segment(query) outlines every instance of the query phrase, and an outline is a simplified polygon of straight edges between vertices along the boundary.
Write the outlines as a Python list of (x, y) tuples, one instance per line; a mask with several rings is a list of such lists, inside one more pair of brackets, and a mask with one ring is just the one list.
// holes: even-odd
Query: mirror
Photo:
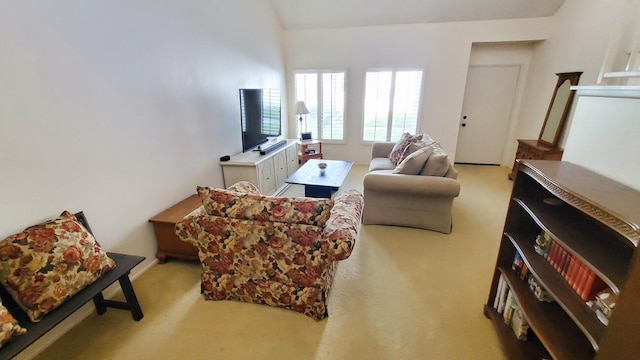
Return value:
[(538, 139), (538, 143), (552, 147), (556, 146), (561, 134), (572, 103), (575, 91), (570, 89), (572, 86), (577, 85), (582, 72), (573, 72), (571, 73), (557, 73), (558, 78), (550, 104)]

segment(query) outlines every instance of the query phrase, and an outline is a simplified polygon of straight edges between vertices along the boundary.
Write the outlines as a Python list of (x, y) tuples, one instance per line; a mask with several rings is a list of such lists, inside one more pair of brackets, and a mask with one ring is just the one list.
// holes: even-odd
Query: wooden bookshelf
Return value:
[[(560, 161), (532, 160), (519, 162), (518, 170), (506, 219), (488, 298), (484, 313), (495, 325), (505, 352), (510, 359), (550, 358), (557, 359), (615, 359), (630, 358), (640, 353), (640, 343), (637, 339), (640, 332), (637, 322), (640, 317), (640, 292), (632, 289), (640, 289), (640, 261), (636, 252), (640, 231), (640, 192), (576, 165)], [(535, 251), (536, 237), (543, 231), (548, 235), (571, 256), (585, 265), (606, 283), (619, 297), (608, 325), (604, 325), (561, 273), (542, 255)], [(493, 306), (501, 275), (509, 287), (521, 312), (529, 324), (529, 341), (517, 340), (513, 332)], [(529, 272), (545, 290), (553, 302), (540, 301), (534, 296), (527, 283), (511, 268), (516, 252), (520, 254)]]

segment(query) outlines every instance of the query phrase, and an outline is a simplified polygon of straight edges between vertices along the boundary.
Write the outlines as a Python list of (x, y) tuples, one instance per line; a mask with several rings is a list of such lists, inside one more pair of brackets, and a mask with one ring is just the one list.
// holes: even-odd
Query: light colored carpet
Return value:
[[(483, 306), (487, 301), (489, 286), (512, 184), (507, 178), (510, 169), (503, 167), (458, 165), (461, 194), (454, 202), (454, 226), (450, 235), (415, 229), (384, 226), (362, 226), (354, 252), (350, 258), (340, 263), (329, 299), (329, 318), (319, 322), (295, 312), (259, 305), (230, 301), (216, 302), (203, 300), (199, 290), (199, 263), (174, 261), (161, 265), (155, 265), (133, 283), (145, 315), (142, 321), (134, 322), (127, 311), (111, 310), (99, 317), (93, 314), (75, 327), (37, 357), (37, 359), (429, 359), (504, 359), (492, 323), (483, 316)], [(343, 187), (361, 189), (366, 166), (354, 165)], [(303, 188), (297, 186), (288, 188), (284, 195), (300, 195)]]

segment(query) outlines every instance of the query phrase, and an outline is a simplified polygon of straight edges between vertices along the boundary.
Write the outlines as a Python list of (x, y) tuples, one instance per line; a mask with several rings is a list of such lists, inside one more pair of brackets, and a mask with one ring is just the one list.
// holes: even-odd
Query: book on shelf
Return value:
[(493, 304), (499, 314), (500, 313), (505, 324), (511, 327), (517, 339), (522, 340), (526, 340), (529, 326), (524, 315), (521, 311), (519, 306), (511, 290), (501, 274), (498, 281), (496, 295)]
[(509, 290), (507, 293), (507, 298), (506, 296), (503, 312), (503, 319), (505, 323), (505, 324), (509, 325), (511, 321), (513, 313), (515, 306), (515, 299), (514, 299), (512, 291)]
[(521, 272), (524, 262), (519, 252), (517, 250), (516, 252), (511, 267), (515, 272), (519, 274)]
[(516, 251), (511, 267), (519, 276), (520, 278), (524, 280), (528, 275), (529, 271), (528, 267), (524, 261), (522, 257), (518, 251)]
[(565, 276), (567, 275), (570, 264), (570, 262), (573, 257), (573, 256), (569, 251), (565, 249), (566, 255), (566, 257), (563, 263), (562, 270), (562, 275)]
[(570, 261), (570, 263), (569, 268), (565, 277), (565, 279), (569, 284), (569, 285), (573, 287), (573, 285), (575, 282), (575, 278), (577, 271), (579, 267), (580, 261), (574, 257), (572, 257)]
[(496, 309), (498, 313), (502, 313), (504, 309), (506, 297), (509, 290), (509, 287), (501, 274), (501, 279), (503, 283), (503, 285), (499, 292), (498, 291), (496, 295), (498, 298), (498, 305)]
[(526, 263), (523, 263), (522, 270), (521, 268), (520, 274), (520, 278), (523, 280), (527, 279), (527, 278), (529, 275), (529, 269)]
[[(559, 243), (552, 241), (548, 233), (542, 231), (540, 235), (536, 238), (536, 247), (538, 244), (538, 238), (544, 239), (548, 239), (549, 254), (547, 260), (552, 267), (557, 271), (574, 290), (579, 297), (584, 301), (592, 300), (598, 292), (606, 288), (606, 285), (589, 266), (585, 264), (573, 255)], [(532, 289), (535, 295), (535, 288)]]
[(596, 273), (589, 268), (588, 273), (583, 290), (580, 295), (583, 301), (588, 301), (595, 298), (598, 293), (608, 287), (607, 286), (602, 279), (601, 279), (595, 274)]
[(503, 276), (501, 275), (499, 279), (497, 288), (496, 295), (494, 301), (493, 306), (497, 311), (499, 303), (501, 295), (505, 285), (505, 282)]
[(588, 273), (588, 268), (584, 263), (580, 263), (580, 268), (577, 275), (576, 282), (573, 287), (576, 292), (576, 293), (581, 294), (584, 288), (585, 283)]

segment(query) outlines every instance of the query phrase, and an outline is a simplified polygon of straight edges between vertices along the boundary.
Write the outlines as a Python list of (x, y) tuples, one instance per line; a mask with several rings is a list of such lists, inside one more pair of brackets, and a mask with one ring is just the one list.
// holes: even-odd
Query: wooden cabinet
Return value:
[(288, 176), (290, 176), (298, 170), (299, 166), (299, 162), (297, 150), (296, 146), (290, 146), (285, 149), (286, 154), (287, 166), (287, 172)]
[(517, 160), (521, 159), (524, 160), (561, 160), (563, 152), (561, 149), (540, 144), (535, 140), (530, 140), (518, 139), (518, 146), (512, 171), (508, 176), (512, 181), (515, 177), (518, 170), (517, 167), (518, 165)]
[(198, 195), (194, 194), (156, 215), (149, 220), (153, 225), (157, 244), (157, 249), (156, 256), (160, 263), (164, 263), (168, 257), (172, 257), (184, 260), (198, 260), (197, 249), (190, 244), (179, 240), (175, 232), (175, 224), (196, 211), (201, 211), (202, 202)]
[[(260, 190), (262, 194), (270, 194), (276, 191), (276, 180), (274, 159), (272, 158), (256, 165), (257, 175), (257, 182), (252, 181), (253, 179), (247, 177), (247, 181), (254, 183)], [(225, 179), (225, 186), (229, 186), (235, 183), (240, 180), (228, 182)], [(254, 169), (247, 168), (249, 169), (243, 169), (246, 171), (250, 171)]]
[(301, 165), (310, 159), (323, 159), (322, 149), (322, 145), (321, 141), (317, 140), (311, 140), (309, 141), (301, 141), (299, 145), (300, 150), (298, 154), (299, 162)]
[[(535, 160), (520, 161), (507, 214), (487, 303), (484, 309), (485, 315), (493, 321), (508, 359), (624, 359), (637, 357), (640, 352), (639, 330), (637, 323), (640, 318), (640, 260), (636, 251), (640, 236), (640, 192), (569, 162)], [(546, 233), (553, 242), (562, 247), (568, 258), (578, 261), (595, 274), (617, 295), (617, 301), (607, 326), (599, 319), (594, 311), (569, 283), (570, 276), (551, 265), (550, 256), (540, 252), (536, 239), (542, 232)], [(501, 277), (509, 288), (516, 305), (530, 327), (526, 340), (518, 340), (500, 312), (494, 307)], [(529, 273), (551, 298), (551, 302), (539, 301), (530, 289), (528, 282), (511, 268), (517, 252)]]
[(285, 145), (267, 154), (261, 156), (259, 152), (248, 152), (235, 155), (231, 157), (229, 161), (221, 162), (220, 165), (222, 166), (225, 186), (230, 186), (239, 181), (248, 181), (257, 186), (262, 194), (271, 195), (278, 193), (285, 187), (284, 181), (298, 169), (298, 160), (296, 148), (297, 140), (287, 140)]

